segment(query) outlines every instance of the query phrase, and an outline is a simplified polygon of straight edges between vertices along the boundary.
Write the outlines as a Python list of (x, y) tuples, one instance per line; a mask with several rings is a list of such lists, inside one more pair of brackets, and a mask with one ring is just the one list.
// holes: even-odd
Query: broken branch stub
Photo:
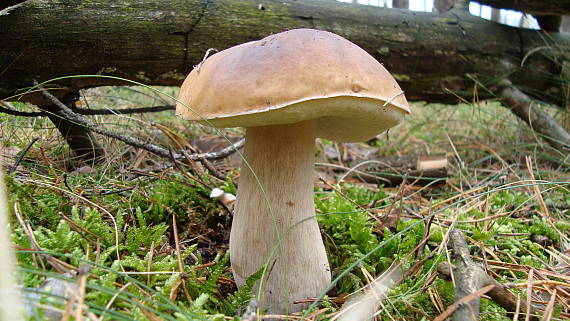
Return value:
[[(451, 266), (446, 262), (442, 263), (438, 268), (438, 272), (441, 277), (446, 280), (451, 280), (452, 276), (455, 283), (455, 297), (457, 301), (480, 290), (485, 287), (490, 286), (494, 287), (486, 293), (493, 301), (505, 309), (508, 313), (514, 313), (517, 311), (529, 311), (530, 316), (528, 320), (535, 321), (539, 321), (532, 309), (528, 309), (527, 305), (524, 301), (520, 301), (515, 295), (504, 286), (488, 275), (481, 266), (473, 262), (469, 254), (468, 247), (462, 232), (458, 230), (454, 229), (450, 233), (449, 239), (452, 249), (455, 266)], [(479, 314), (480, 298), (478, 296), (465, 304), (460, 304), (453, 316), (453, 320), (460, 321), (479, 320)]]

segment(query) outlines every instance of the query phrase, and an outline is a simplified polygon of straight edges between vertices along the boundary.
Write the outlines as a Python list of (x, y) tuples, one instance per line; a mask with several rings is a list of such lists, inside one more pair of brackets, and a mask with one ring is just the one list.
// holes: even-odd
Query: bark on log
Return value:
[[(266, 0), (261, 4), (255, 0), (190, 0), (183, 2), (171, 1), (129, 0), (118, 2), (107, 0), (79, 1), (50, 1), (30, 0), (0, 15), (0, 38), (3, 42), (0, 48), (0, 98), (11, 96), (21, 88), (30, 86), (33, 78), (43, 81), (63, 75), (95, 74), (119, 76), (153, 85), (179, 85), (193, 66), (200, 62), (208, 48), (222, 49), (288, 29), (306, 27), (328, 30), (346, 37), (362, 47), (385, 64), (404, 89), (409, 100), (422, 100), (434, 102), (458, 102), (457, 96), (470, 100), (474, 91), (475, 80), (488, 87), (508, 76), (516, 86), (529, 89), (527, 95), (562, 105), (559, 71), (561, 62), (568, 60), (565, 49), (570, 45), (570, 35), (553, 34), (546, 37), (538, 31), (518, 29), (495, 23), (455, 10), (442, 14), (424, 13), (328, 1), (306, 0)], [(57, 82), (63, 86), (70, 86), (71, 90), (103, 84), (124, 84), (116, 80), (91, 78), (74, 78)], [(477, 90), (478, 98), (490, 98), (494, 96), (489, 90)]]

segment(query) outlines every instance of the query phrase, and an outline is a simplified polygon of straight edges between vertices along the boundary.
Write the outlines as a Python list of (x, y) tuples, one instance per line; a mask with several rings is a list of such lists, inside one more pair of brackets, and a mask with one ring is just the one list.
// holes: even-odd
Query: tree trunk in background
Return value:
[(492, 21), (500, 23), (502, 22), (501, 19), (501, 11), (500, 9), (492, 8), (491, 18), (491, 22)]
[(409, 9), (409, 0), (394, 0), (393, 2), (393, 6), (394, 8), (398, 8)]
[[(404, 89), (409, 100), (449, 103), (472, 99), (474, 92), (480, 99), (495, 98), (492, 88), (501, 79), (509, 77), (515, 85), (526, 89), (527, 95), (564, 106), (560, 77), (561, 65), (568, 59), (567, 48), (570, 44), (570, 34), (552, 34), (545, 38), (541, 32), (514, 28), (494, 23), (457, 10), (441, 14), (428, 13), (328, 1), (304, 0), (265, 0), (262, 7), (257, 0), (188, 0), (182, 4), (176, 1), (129, 0), (118, 2), (108, 0), (76, 1), (70, 2), (30, 0), (0, 17), (0, 98), (8, 97), (31, 85), (33, 79), (44, 81), (64, 75), (94, 74), (123, 77), (152, 85), (180, 85), (189, 71), (202, 60), (208, 48), (223, 49), (291, 28), (313, 28), (332, 31), (356, 43), (384, 64)], [(127, 83), (107, 78), (75, 78), (58, 81), (60, 86), (68, 86), (70, 91), (97, 85), (122, 85)]]
[(563, 17), (562, 26), (562, 31), (565, 32), (570, 32), (570, 16), (565, 16)]
[(436, 10), (436, 12), (442, 13), (446, 12), (451, 9), (454, 5), (456, 1), (457, 0), (434, 0), (434, 7)]

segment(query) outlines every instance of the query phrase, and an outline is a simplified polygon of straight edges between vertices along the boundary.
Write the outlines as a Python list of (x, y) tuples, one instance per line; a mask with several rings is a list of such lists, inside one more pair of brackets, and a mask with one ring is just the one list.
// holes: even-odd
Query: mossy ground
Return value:
[[(416, 104), (406, 123), (371, 143), (381, 155), (446, 153), (450, 161), (448, 182), (442, 185), (388, 187), (366, 184), (354, 179), (337, 184), (338, 175), (324, 165), (316, 168), (333, 183), (315, 185), (315, 202), (334, 277), (341, 276), (321, 305), (327, 309), (314, 309), (306, 318), (312, 320), (327, 320), (333, 318), (348, 294), (358, 291), (395, 264), (400, 264), (404, 276), (388, 293), (377, 318), (384, 320), (432, 320), (454, 301), (452, 283), (438, 278), (436, 267), (447, 259), (446, 235), (451, 225), (465, 232), (474, 260), (485, 265), (490, 275), (501, 282), (515, 284), (511, 290), (525, 299), (529, 268), (548, 280), (569, 283), (563, 273), (570, 263), (563, 252), (568, 250), (570, 192), (568, 156), (542, 142), (507, 110), (492, 102), (457, 106)], [(39, 137), (15, 171), (7, 177), (12, 235), (19, 261), (20, 277), (31, 308), (29, 320), (42, 320), (48, 317), (40, 305), (65, 312), (68, 298), (55, 295), (41, 285), (49, 278), (65, 279), (74, 285), (80, 276), (75, 273), (64, 275), (57, 268), (73, 271), (89, 266), (84, 300), (85, 310), (103, 320), (239, 320), (255, 293), (250, 292), (253, 282), (259, 275), (252, 277), (249, 287), (236, 289), (229, 267), (228, 243), (231, 215), (219, 201), (208, 198), (214, 186), (234, 194), (239, 171), (234, 162), (224, 160), (213, 164), (229, 178), (224, 182), (193, 167), (178, 167), (151, 171), (168, 162), (104, 137), (100, 138), (107, 151), (107, 161), (94, 167), (72, 168), (69, 150), (47, 119), (30, 119), (1, 115), (5, 170), (9, 168), (33, 138)], [(154, 123), (165, 125), (177, 135), (188, 140), (219, 135), (217, 131), (175, 119), (170, 111), (157, 114), (92, 117), (99, 125), (173, 149), (179, 148)], [(96, 108), (137, 107), (173, 103), (163, 96), (142, 88), (111, 88), (88, 90), (81, 101), (83, 107)], [(510, 320), (504, 310), (491, 301), (482, 299), (482, 320)], [(533, 299), (544, 309), (555, 285), (536, 285)], [(562, 296), (555, 301), (553, 320), (568, 317), (568, 307)], [(325, 158), (326, 153), (318, 150), (322, 163), (340, 162)], [(231, 136), (242, 135), (238, 129), (223, 132)], [(16, 213), (27, 223), (23, 225), (16, 219)], [(334, 143), (322, 141), (318, 148)], [(18, 109), (32, 108), (18, 103)], [(532, 178), (527, 161), (532, 165)], [(428, 240), (418, 248), (425, 236)], [(179, 251), (174, 240), (179, 239)]]

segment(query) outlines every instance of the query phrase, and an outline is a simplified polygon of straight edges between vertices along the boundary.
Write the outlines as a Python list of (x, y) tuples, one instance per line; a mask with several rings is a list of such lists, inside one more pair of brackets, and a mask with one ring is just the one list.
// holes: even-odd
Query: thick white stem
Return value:
[[(267, 203), (254, 175), (245, 163), (242, 167), (230, 239), (231, 263), (236, 282), (240, 287), (250, 275), (256, 272), (268, 261), (268, 266), (267, 274), (262, 283), (262, 298), (261, 307), (271, 313), (293, 312), (302, 310), (308, 304), (294, 304), (294, 302), (317, 296), (325, 290), (331, 279), (330, 270), (319, 228), (315, 217), (313, 196), (315, 120), (289, 125), (255, 127), (247, 129), (244, 155), (262, 185), (269, 202)], [(284, 238), (269, 261), (273, 249), (278, 243), (280, 237)]]

